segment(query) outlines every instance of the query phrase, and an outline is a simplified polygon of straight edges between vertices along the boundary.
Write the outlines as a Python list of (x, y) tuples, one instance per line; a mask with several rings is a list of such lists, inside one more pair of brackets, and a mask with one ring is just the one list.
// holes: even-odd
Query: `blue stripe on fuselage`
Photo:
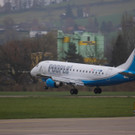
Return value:
[(120, 74), (118, 74), (112, 77), (100, 80), (83, 80), (81, 81), (85, 84), (83, 85), (92, 86), (102, 86), (113, 85), (122, 83), (126, 82), (133, 81), (135, 80), (135, 76), (134, 78), (130, 78), (122, 75)]

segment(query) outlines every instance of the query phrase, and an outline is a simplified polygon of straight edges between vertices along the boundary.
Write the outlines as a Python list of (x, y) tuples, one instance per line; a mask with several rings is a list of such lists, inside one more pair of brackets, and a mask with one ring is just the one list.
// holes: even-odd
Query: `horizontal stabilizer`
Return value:
[(119, 73), (127, 77), (135, 77), (135, 72), (131, 72), (126, 71)]

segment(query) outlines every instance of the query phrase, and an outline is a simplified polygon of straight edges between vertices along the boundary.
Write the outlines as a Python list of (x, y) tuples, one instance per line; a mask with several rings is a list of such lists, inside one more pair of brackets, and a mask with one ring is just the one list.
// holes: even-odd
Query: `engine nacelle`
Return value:
[(56, 82), (54, 81), (50, 78), (49, 77), (46, 81), (46, 86), (52, 88), (57, 88), (63, 85), (62, 84), (61, 82)]

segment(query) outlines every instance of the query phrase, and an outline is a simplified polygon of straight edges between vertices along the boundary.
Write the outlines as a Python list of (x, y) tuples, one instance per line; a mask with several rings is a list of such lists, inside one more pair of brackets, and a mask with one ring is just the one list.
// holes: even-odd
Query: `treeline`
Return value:
[(121, 29), (115, 42), (113, 43), (112, 44), (112, 56), (110, 64), (116, 66), (117, 66), (125, 62), (135, 47), (135, 22), (134, 18), (126, 13), (125, 13), (122, 18), (121, 25)]
[[(29, 73), (32, 67), (32, 58), (31, 58), (33, 53), (42, 52), (42, 54), (44, 54), (48, 52), (52, 55), (51, 56), (49, 59), (55, 59), (57, 58), (57, 54), (56, 49), (57, 51), (56, 41), (57, 43), (56, 36), (56, 32), (51, 32), (46, 35), (41, 37), (35, 38), (30, 38), (22, 40), (16, 40), (8, 42), (3, 45), (0, 46), (0, 85), (8, 85), (18, 83), (16, 84), (31, 83), (31, 81), (32, 81)], [(43, 56), (41, 60), (45, 59), (44, 58)], [(23, 77), (24, 76), (26, 77)]]

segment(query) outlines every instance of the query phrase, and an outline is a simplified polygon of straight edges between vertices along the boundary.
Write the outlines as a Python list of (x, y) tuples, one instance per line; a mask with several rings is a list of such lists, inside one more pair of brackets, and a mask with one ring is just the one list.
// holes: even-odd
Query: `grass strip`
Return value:
[(41, 97), (13, 98), (0, 98), (0, 119), (13, 119), (34, 118), (76, 118), (97, 117), (120, 117), (133, 116), (133, 105), (135, 101), (135, 98), (117, 98), (119, 97), (113, 98), (89, 98), (69, 97), (53, 97), (49, 96), (51, 97)]

